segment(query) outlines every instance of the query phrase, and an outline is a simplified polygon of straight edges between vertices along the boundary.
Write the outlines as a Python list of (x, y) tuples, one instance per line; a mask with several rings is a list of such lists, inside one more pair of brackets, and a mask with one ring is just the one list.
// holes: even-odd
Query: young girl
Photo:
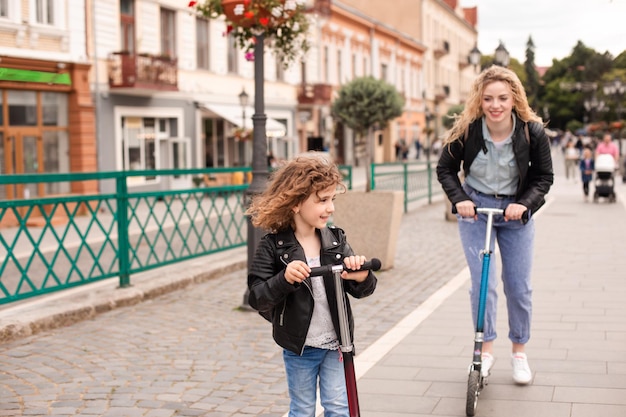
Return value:
[[(334, 210), (334, 199), (338, 190), (345, 191), (338, 167), (321, 156), (309, 155), (296, 158), (274, 172), (266, 191), (255, 198), (247, 212), (251, 217), (253, 225), (269, 231), (260, 241), (248, 274), (249, 304), (273, 324), (273, 339), (282, 347), (290, 398), (289, 417), (314, 417), (317, 386), (319, 381), (321, 402), (326, 417), (349, 417), (345, 380), (338, 338), (340, 333), (335, 290), (332, 278), (310, 277), (311, 267), (343, 263), (348, 269), (358, 270), (365, 261), (365, 256), (355, 256), (342, 229), (326, 226)], [(357, 299), (371, 295), (376, 287), (377, 279), (371, 271), (348, 272), (343, 271), (344, 290)], [(352, 313), (345, 293), (351, 335), (354, 327)]]
[(583, 156), (580, 162), (581, 177), (583, 185), (584, 199), (586, 201), (588, 201), (589, 191), (589, 185), (592, 180), (593, 176), (594, 166), (594, 161), (592, 156), (592, 152), (590, 148), (584, 148), (583, 152)]

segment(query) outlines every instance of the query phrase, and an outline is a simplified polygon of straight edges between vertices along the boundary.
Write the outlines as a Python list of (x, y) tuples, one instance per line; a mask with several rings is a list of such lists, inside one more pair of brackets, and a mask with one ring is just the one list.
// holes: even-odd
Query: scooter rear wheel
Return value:
[(466, 414), (468, 417), (472, 417), (475, 415), (477, 407), (479, 393), (480, 391), (480, 371), (476, 370), (471, 370), (468, 377), (467, 395), (466, 402)]

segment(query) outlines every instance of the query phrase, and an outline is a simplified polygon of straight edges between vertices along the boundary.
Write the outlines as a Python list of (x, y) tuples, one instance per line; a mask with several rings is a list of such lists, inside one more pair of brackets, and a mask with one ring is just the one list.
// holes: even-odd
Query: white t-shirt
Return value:
[[(306, 338), (305, 345), (312, 347), (331, 350), (338, 349), (339, 345), (338, 339), (333, 325), (323, 280), (322, 276), (315, 276), (310, 278), (312, 284), (314, 303), (314, 307), (310, 325)], [(307, 258), (307, 264), (311, 267), (320, 267), (320, 257)]]

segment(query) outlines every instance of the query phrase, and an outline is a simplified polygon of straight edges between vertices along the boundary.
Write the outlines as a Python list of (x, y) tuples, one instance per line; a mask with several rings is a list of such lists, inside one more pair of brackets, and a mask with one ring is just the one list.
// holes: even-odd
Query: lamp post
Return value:
[[(615, 109), (617, 121), (621, 121), (622, 107), (622, 102), (623, 96), (626, 91), (626, 86), (619, 78), (615, 78), (612, 82), (607, 83), (603, 85), (603, 91), (606, 97), (610, 97), (615, 104)], [(617, 138), (618, 142), (619, 154), (621, 157), (622, 153), (622, 143), (621, 139), (620, 130), (618, 130)]]
[(246, 121), (246, 112), (245, 114), (246, 107), (248, 104), (249, 95), (245, 92), (245, 88), (242, 88), (242, 92), (238, 95), (240, 104), (242, 107), (242, 129), (246, 130), (245, 129)]
[(480, 51), (477, 47), (477, 45), (475, 45), (470, 52), (468, 57), (469, 63), (473, 65), (474, 69), (475, 72), (477, 67), (480, 63), (481, 57), (482, 55)]
[[(264, 98), (264, 33), (256, 35), (256, 41), (254, 47), (254, 81), (255, 85), (254, 104), (255, 111), (252, 117), (253, 121), (253, 129), (252, 180), (244, 196), (244, 207), (248, 207), (253, 197), (263, 192), (266, 188), (269, 175), (266, 156), (267, 152), (266, 131), (266, 123), (267, 117), (265, 113)], [(250, 271), (253, 259), (259, 242), (264, 234), (264, 230), (254, 227), (248, 215), (247, 222), (247, 270)], [(246, 285), (246, 290), (243, 297), (243, 302), (239, 309), (252, 311), (248, 301), (249, 291)]]
[(500, 41), (498, 46), (495, 51), (494, 58), (494, 64), (505, 67), (508, 67), (510, 60), (510, 56), (502, 41)]
[(584, 106), (590, 116), (589, 119), (592, 124), (595, 119), (594, 115), (595, 115), (597, 111), (603, 111), (605, 107), (605, 102), (596, 98), (595, 94), (590, 98), (584, 100)]

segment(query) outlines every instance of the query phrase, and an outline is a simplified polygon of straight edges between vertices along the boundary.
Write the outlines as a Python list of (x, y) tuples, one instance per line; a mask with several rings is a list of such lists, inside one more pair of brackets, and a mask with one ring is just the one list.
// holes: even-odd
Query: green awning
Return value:
[(0, 81), (7, 81), (30, 82), (51, 84), (64, 85), (71, 85), (70, 73), (56, 73), (37, 71), (0, 67)]

